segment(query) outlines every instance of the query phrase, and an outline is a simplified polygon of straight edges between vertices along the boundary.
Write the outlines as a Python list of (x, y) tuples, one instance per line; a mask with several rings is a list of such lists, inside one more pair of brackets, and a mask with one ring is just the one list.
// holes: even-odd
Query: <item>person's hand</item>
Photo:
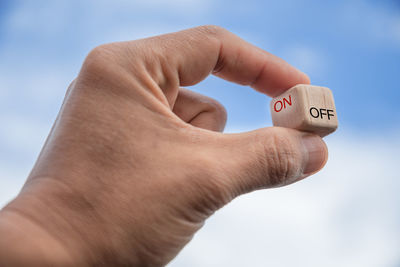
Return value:
[(18, 197), (2, 210), (0, 218), (0, 261), (16, 264), (82, 265), (127, 266), (163, 266), (176, 256), (210, 215), (237, 196), (258, 189), (287, 185), (306, 177), (322, 168), (327, 158), (327, 148), (319, 136), (290, 129), (272, 127), (239, 134), (222, 134), (226, 119), (226, 111), (217, 101), (180, 87), (193, 85), (201, 81), (211, 73), (229, 81), (249, 86), (270, 96), (276, 96), (297, 83), (309, 83), (308, 77), (282, 60), (244, 41), (230, 32), (215, 26), (204, 26), (179, 32), (141, 40), (100, 45), (89, 53), (76, 80), (71, 84), (58, 117), (33, 170)]

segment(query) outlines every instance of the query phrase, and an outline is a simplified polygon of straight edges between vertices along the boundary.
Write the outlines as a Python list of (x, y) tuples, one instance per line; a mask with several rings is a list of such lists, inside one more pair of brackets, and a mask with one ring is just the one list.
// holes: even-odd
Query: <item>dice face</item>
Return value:
[(309, 85), (302, 85), (300, 84), (293, 87), (281, 95), (272, 99), (270, 106), (273, 124), (276, 126), (286, 127), (315, 133), (324, 136), (336, 130), (338, 123), (337, 116), (332, 93), (329, 88)]

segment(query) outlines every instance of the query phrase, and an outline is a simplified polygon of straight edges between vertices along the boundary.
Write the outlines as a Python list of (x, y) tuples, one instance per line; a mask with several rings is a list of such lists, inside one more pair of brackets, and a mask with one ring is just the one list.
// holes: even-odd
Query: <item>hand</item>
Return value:
[(88, 55), (76, 80), (71, 84), (58, 117), (38, 159), (19, 196), (2, 210), (0, 218), (0, 261), (16, 264), (38, 263), (52, 265), (163, 266), (176, 256), (209, 216), (237, 196), (258, 189), (287, 185), (306, 177), (322, 168), (327, 158), (327, 148), (319, 136), (290, 129), (272, 127), (239, 134), (222, 134), (226, 119), (225, 109), (214, 100), (182, 88), (200, 82), (211, 73), (229, 81), (250, 86), (267, 95), (276, 96), (297, 83), (309, 83), (308, 77), (282, 60), (244, 41), (230, 32), (215, 26), (205, 26), (142, 40), (107, 44), (97, 47)]

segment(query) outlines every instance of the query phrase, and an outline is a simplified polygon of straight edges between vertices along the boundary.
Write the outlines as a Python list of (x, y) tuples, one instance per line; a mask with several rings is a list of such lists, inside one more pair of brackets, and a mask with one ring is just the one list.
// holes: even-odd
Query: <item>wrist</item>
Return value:
[[(138, 264), (139, 258), (131, 259), (136, 250), (126, 244), (122, 246), (116, 244), (116, 240), (102, 218), (98, 218), (96, 210), (88, 201), (82, 200), (78, 193), (73, 190), (54, 182), (49, 178), (36, 178), (27, 182), (19, 196), (0, 211), (0, 250), (6, 248), (3, 252), (8, 254), (10, 250), (11, 256), (7, 256), (6, 266), (78, 266), (119, 265), (114, 261), (121, 257), (130, 257), (132, 266), (146, 266), (143, 264)], [(3, 263), (2, 250), (0, 252), (0, 267)], [(10, 231), (13, 233), (7, 235), (7, 239), (2, 235)], [(7, 248), (10, 244), (9, 240), (16, 241), (11, 244), (11, 249)], [(18, 261), (21, 257), (24, 261)]]
[(12, 210), (7, 207), (0, 211), (0, 266), (65, 266), (74, 264), (75, 260), (69, 253), (59, 240), (56, 239), (51, 235), (47, 231), (32, 220), (16, 211)]

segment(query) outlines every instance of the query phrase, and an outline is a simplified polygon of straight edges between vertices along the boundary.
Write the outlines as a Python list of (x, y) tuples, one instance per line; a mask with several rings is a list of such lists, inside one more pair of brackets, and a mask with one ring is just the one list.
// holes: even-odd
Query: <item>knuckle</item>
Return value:
[(285, 185), (290, 183), (301, 174), (302, 164), (301, 153), (296, 145), (287, 133), (278, 130), (271, 134), (268, 142), (264, 142), (264, 157), (265, 161), (264, 163), (266, 167), (264, 169), (266, 173), (263, 175), (267, 176), (269, 182), (269, 186), (273, 186), (276, 187)]
[(133, 56), (134, 51), (130, 51), (128, 46), (122, 42), (120, 43), (116, 43), (104, 44), (96, 47), (89, 52), (84, 61), (78, 77), (79, 84), (86, 88), (95, 89), (96, 91), (101, 90), (108, 92), (119, 93), (125, 93), (130, 92), (126, 89), (131, 80), (131, 76), (135, 76), (137, 78), (143, 74), (138, 71), (141, 67), (141, 62), (138, 57)]
[(92, 49), (87, 56), (85, 60), (86, 63), (101, 63), (107, 60), (107, 58), (109, 58), (112, 53), (112, 49), (110, 44), (103, 44)]
[(197, 31), (198, 30), (203, 33), (209, 36), (218, 36), (228, 31), (224, 28), (220, 26), (214, 25), (205, 25), (197, 27)]
[(82, 71), (84, 74), (88, 74), (100, 76), (105, 74), (114, 73), (117, 68), (122, 65), (119, 63), (118, 57), (120, 53), (117, 44), (104, 44), (99, 46), (98, 46), (91, 50), (86, 57), (82, 67)]
[(225, 108), (221, 103), (214, 99), (210, 98), (209, 98), (207, 103), (209, 108), (208, 108), (209, 110), (219, 122), (224, 123), (227, 121), (227, 112)]

